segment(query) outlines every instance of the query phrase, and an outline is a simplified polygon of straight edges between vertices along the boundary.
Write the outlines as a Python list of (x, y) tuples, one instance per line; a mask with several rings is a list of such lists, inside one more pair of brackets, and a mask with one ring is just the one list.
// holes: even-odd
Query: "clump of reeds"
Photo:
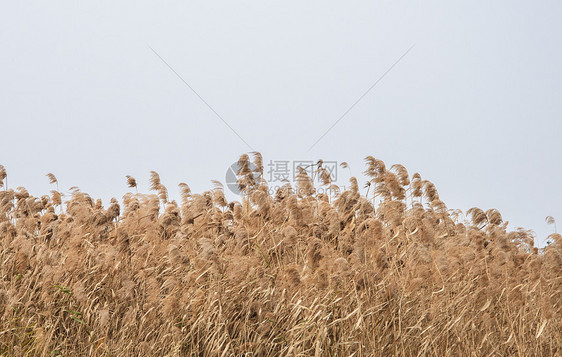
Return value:
[[(468, 220), (460, 220), (461, 212), (445, 207), (434, 184), (396, 164), (388, 167), (376, 157), (366, 158), (367, 195), (360, 193), (358, 179), (352, 178), (348, 190), (338, 189), (320, 160), (314, 173), (334, 194), (317, 194), (313, 179), (302, 168), (295, 188), (288, 183), (272, 195), (263, 176), (263, 160), (259, 152), (252, 155), (242, 155), (239, 161), (238, 181), (242, 195), (240, 202), (228, 202), (219, 181), (208, 192), (194, 193), (182, 182), (179, 203), (171, 199), (157, 172), (151, 172), (151, 194), (137, 193), (137, 180), (127, 175), (127, 186), (136, 190), (104, 207), (103, 203), (74, 187), (68, 196), (54, 189), (49, 196), (34, 197), (24, 188), (10, 189), (6, 182), (6, 170), (0, 165), (0, 327), (0, 355), (206, 355), (359, 355), (560, 355), (562, 346), (562, 238), (556, 231), (550, 236), (551, 244), (542, 250), (533, 246), (534, 233), (521, 229), (509, 231), (498, 210), (473, 208), (467, 212)], [(48, 174), (50, 183), (59, 184), (54, 175)]]

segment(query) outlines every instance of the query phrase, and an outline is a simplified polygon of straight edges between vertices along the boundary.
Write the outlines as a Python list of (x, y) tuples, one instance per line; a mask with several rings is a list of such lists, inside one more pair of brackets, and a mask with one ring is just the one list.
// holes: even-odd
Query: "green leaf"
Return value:
[(57, 285), (52, 285), (52, 287), (54, 287), (58, 289), (62, 292), (69, 295), (72, 295), (72, 292), (69, 290), (70, 289), (63, 286)]
[(77, 317), (73, 315), (69, 316), (74, 320), (84, 325), (85, 325), (85, 322)]

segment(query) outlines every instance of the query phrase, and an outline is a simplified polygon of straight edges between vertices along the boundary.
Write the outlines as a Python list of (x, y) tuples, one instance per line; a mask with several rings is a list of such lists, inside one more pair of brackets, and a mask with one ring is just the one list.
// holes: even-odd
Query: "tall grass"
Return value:
[[(9, 356), (106, 355), (232, 356), (237, 355), (337, 356), (554, 355), (562, 354), (562, 237), (556, 233), (549, 238), (554, 242), (544, 249), (533, 247), (533, 233), (520, 229), (509, 232), (498, 210), (470, 209), (467, 222), (458, 220), (460, 212), (448, 209), (432, 183), (396, 164), (388, 170), (383, 162), (372, 157), (366, 159), (369, 195), (361, 196), (357, 179), (351, 178), (350, 189), (317, 195), (314, 183), (304, 170), (299, 173), (296, 187), (286, 185), (271, 196), (263, 176), (262, 156), (254, 154), (254, 165), (249, 165), (250, 156), (240, 157), (239, 184), (243, 195), (240, 202), (228, 202), (220, 184), (201, 194), (192, 193), (187, 184), (180, 184), (181, 202), (171, 201), (156, 172), (151, 172), (151, 194), (136, 193), (137, 181), (129, 175), (125, 183), (136, 192), (126, 194), (121, 202), (112, 199), (108, 207), (75, 187), (65, 201), (57, 188), (49, 196), (33, 197), (23, 188), (0, 190), (0, 354)], [(321, 161), (316, 171), (325, 186), (333, 184)], [(2, 184), (7, 177), (4, 168), (0, 167)], [(55, 175), (48, 175), (50, 183), (57, 183)]]

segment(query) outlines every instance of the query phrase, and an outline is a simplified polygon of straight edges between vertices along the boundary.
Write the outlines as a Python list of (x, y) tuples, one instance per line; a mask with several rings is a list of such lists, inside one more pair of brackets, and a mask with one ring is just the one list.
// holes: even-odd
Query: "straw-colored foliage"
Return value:
[[(362, 356), (561, 355), (562, 237), (555, 232), (551, 237), (552, 244), (544, 249), (534, 248), (532, 232), (522, 230), (508, 231), (499, 211), (474, 208), (467, 212), (467, 221), (461, 221), (461, 211), (449, 210), (441, 200), (434, 184), (396, 164), (388, 169), (382, 161), (367, 157), (368, 194), (361, 193), (355, 177), (347, 190), (337, 190), (320, 160), (315, 168), (321, 184), (332, 188), (331, 194), (320, 194), (305, 170), (300, 170), (295, 188), (287, 184), (271, 195), (264, 180), (261, 155), (253, 152), (254, 164), (248, 164), (253, 156), (243, 155), (239, 162), (240, 202), (227, 202), (221, 183), (198, 195), (185, 184), (180, 184), (181, 202), (172, 201), (157, 172), (151, 172), (151, 194), (136, 193), (137, 181), (130, 176), (122, 183), (136, 191), (106, 205), (75, 188), (65, 196), (55, 189), (49, 196), (33, 197), (23, 188), (12, 189), (6, 186), (7, 172), (0, 166), (1, 189), (0, 194), (0, 355), (13, 356), (95, 355), (230, 356)], [(49, 182), (57, 183), (55, 176), (48, 174)]]

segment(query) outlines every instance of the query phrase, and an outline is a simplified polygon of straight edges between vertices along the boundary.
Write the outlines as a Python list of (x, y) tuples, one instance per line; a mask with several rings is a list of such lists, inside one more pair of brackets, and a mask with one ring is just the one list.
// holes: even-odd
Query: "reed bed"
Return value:
[[(192, 194), (187, 184), (180, 184), (181, 202), (172, 201), (156, 172), (151, 173), (151, 193), (137, 193), (135, 178), (128, 176), (125, 182), (132, 190), (119, 201), (114, 199), (107, 205), (74, 187), (66, 196), (56, 189), (46, 196), (34, 197), (24, 188), (6, 188), (6, 171), (0, 166), (0, 285), (0, 356), (72, 356), (79, 355), (122, 356), (148, 355), (169, 356), (462, 356), (483, 355), (552, 356), (562, 354), (562, 237), (555, 232), (550, 238), (554, 242), (543, 249), (534, 247), (532, 232), (521, 229), (509, 231), (498, 210), (470, 209), (464, 219), (460, 211), (448, 209), (432, 183), (396, 164), (389, 168), (373, 157), (366, 158), (367, 195), (361, 194), (357, 179), (352, 178), (348, 190), (338, 189), (319, 160), (315, 174), (333, 194), (317, 194), (314, 181), (303, 169), (294, 188), (287, 183), (272, 196), (264, 179), (261, 154), (239, 158), (238, 184), (242, 192), (240, 202), (228, 202), (218, 181), (210, 191)], [(50, 173), (47, 178), (56, 186), (57, 178)]]

